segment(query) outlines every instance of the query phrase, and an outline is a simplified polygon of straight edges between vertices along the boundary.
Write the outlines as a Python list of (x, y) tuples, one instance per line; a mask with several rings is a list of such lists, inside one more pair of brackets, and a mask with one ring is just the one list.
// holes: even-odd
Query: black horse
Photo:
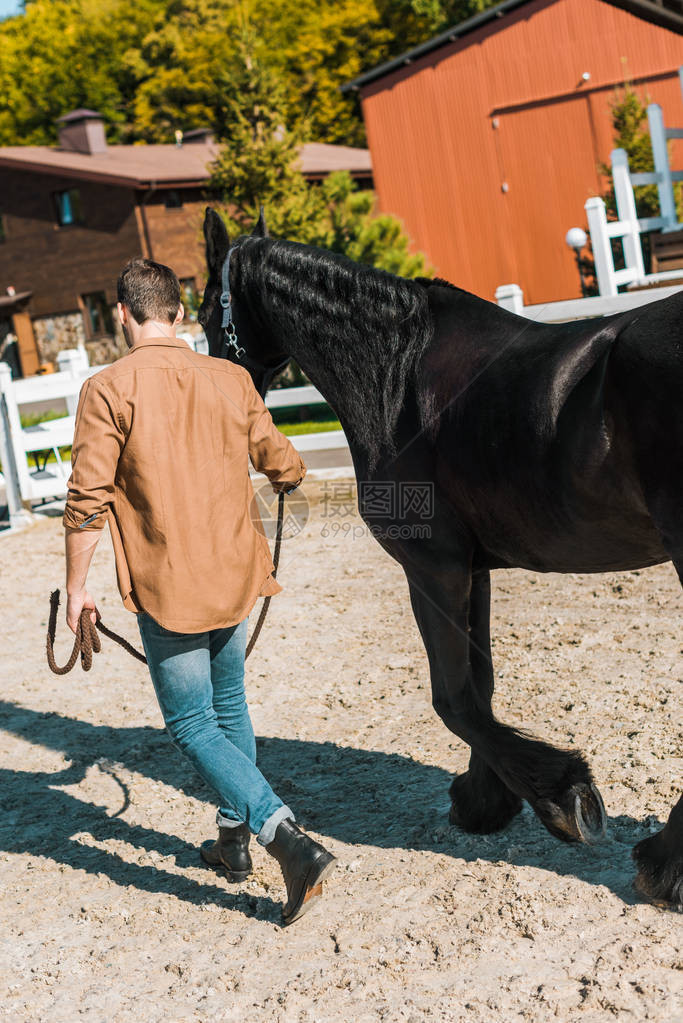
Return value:
[[(348, 439), (359, 488), (359, 510), (384, 549), (401, 564), (407, 577), (413, 610), (429, 659), (434, 708), (447, 727), (471, 747), (469, 770), (452, 781), (450, 821), (471, 833), (489, 833), (504, 828), (527, 800), (548, 830), (562, 840), (593, 842), (604, 832), (605, 812), (586, 759), (577, 752), (557, 749), (498, 721), (491, 710), (494, 676), (490, 651), (490, 570), (513, 567), (552, 572), (597, 572), (634, 569), (672, 560), (683, 582), (683, 292), (624, 314), (558, 325), (543, 325), (515, 315), (441, 280), (404, 280), (320, 249), (269, 238), (262, 219), (252, 236), (239, 238), (232, 250), (229, 273), (237, 338), (244, 352), (222, 344), (221, 273), (230, 245), (222, 220), (209, 208), (204, 222), (209, 278), (199, 316), (213, 356), (226, 355), (245, 364), (262, 396), (277, 369), (292, 356), (338, 414)], [(634, 847), (639, 891), (650, 899), (683, 908), (683, 796), (662, 831)]]

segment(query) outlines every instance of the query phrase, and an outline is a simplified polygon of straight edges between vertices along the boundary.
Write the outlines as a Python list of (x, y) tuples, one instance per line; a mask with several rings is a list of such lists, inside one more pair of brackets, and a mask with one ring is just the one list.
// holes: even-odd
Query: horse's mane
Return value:
[(249, 236), (239, 240), (239, 255), (235, 263), (234, 287), (247, 298), (253, 316), (266, 322), (279, 333), (284, 348), (297, 358), (300, 351), (315, 359), (320, 388), (333, 399), (339, 395), (338, 408), (343, 407), (346, 431), (367, 451), (373, 466), (382, 450), (395, 453), (394, 431), (407, 391), (413, 387), (422, 426), (422, 403), (416, 377), (419, 360), (434, 336), (425, 285), (353, 261), (342, 255), (294, 242)]

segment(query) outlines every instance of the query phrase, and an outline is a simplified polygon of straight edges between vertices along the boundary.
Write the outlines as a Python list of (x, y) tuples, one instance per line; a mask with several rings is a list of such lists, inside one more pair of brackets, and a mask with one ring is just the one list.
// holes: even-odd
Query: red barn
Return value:
[[(683, 61), (683, 14), (680, 0), (653, 3), (648, 0), (506, 0), (392, 61), (365, 74), (343, 88), (360, 90), (380, 207), (402, 219), (415, 247), (425, 252), (439, 275), (490, 300), (499, 284), (519, 283), (529, 304), (572, 297), (580, 291), (575, 259), (563, 240), (570, 226), (585, 226), (584, 202), (605, 189), (598, 166), (608, 161), (614, 140), (609, 103), (626, 79), (641, 96), (662, 106), (666, 126), (683, 127), (683, 106), (678, 70)], [(683, 159), (683, 142), (674, 157)]]

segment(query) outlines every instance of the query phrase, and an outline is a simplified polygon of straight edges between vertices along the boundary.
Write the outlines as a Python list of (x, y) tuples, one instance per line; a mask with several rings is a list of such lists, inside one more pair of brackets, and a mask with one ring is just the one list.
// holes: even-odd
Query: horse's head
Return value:
[[(206, 209), (204, 225), (208, 279), (198, 317), (208, 340), (210, 355), (217, 357), (223, 357), (242, 365), (250, 372), (256, 388), (263, 397), (273, 377), (288, 363), (289, 355), (281, 349), (276, 338), (270, 337), (257, 308), (250, 302), (249, 297), (240, 286), (241, 278), (238, 267), (240, 246), (245, 239), (239, 239), (232, 248), (226, 227), (221, 217), (211, 208)], [(222, 284), (222, 271), (229, 252), (231, 256), (229, 279), (232, 304), (232, 319), (241, 353), (233, 347), (224, 348), (223, 309), (221, 304)], [(261, 214), (251, 237), (268, 237), (264, 214), (262, 209)]]

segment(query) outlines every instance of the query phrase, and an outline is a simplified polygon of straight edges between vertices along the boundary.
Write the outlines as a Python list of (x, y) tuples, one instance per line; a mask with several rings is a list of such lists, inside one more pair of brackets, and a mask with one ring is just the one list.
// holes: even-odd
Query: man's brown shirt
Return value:
[(307, 470), (295, 448), (275, 426), (246, 369), (227, 361), (196, 353), (181, 339), (160, 337), (140, 340), (121, 358), (87, 380), (81, 389), (76, 416), (68, 494), (62, 525), (97, 531), (109, 523), (116, 561), (117, 583), (125, 607), (134, 612), (143, 610), (170, 631), (192, 633), (233, 625), (245, 619), (260, 595), (279, 593), (282, 588), (272, 575), (273, 563), (260, 520), (253, 521), (253, 490), (249, 475), (249, 461), (272, 482), (299, 484)]

